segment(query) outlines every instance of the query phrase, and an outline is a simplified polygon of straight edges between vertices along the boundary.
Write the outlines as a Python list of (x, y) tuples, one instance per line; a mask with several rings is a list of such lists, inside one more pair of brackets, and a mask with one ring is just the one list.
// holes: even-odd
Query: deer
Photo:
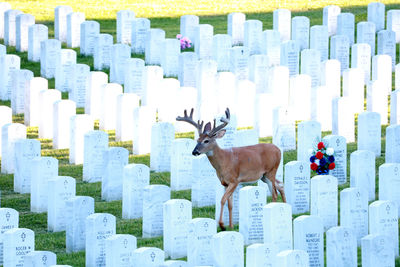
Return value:
[(197, 124), (193, 119), (193, 115), (194, 109), (192, 108), (189, 117), (184, 109), (184, 117), (178, 116), (175, 120), (189, 123), (197, 129), (199, 135), (196, 146), (192, 152), (193, 157), (205, 154), (216, 172), (221, 183), (225, 188), (225, 192), (221, 199), (221, 205), (219, 221), (219, 225), (222, 231), (226, 230), (223, 220), (223, 207), (228, 200), (229, 222), (229, 227), (233, 229), (232, 216), (232, 211), (233, 205), (232, 194), (240, 183), (249, 183), (258, 181), (260, 179), (267, 184), (272, 195), (273, 202), (277, 202), (277, 189), (281, 195), (283, 202), (286, 202), (286, 199), (282, 182), (276, 179), (276, 174), (280, 163), (281, 155), (281, 151), (276, 145), (268, 143), (262, 143), (254, 145), (242, 147), (235, 147), (227, 149), (221, 149), (216, 141), (225, 135), (226, 131), (225, 127), (229, 124), (230, 118), (230, 113), (229, 108), (226, 109), (225, 116), (219, 120), (223, 123), (217, 126), (215, 118), (212, 129), (210, 121), (205, 125), (203, 130), (204, 121), (198, 120)]

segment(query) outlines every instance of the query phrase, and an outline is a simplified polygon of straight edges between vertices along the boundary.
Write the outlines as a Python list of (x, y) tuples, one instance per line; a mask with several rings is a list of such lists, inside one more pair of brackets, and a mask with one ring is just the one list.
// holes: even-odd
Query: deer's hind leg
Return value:
[[(267, 184), (272, 195), (272, 201), (275, 202), (277, 201), (277, 191), (276, 187), (275, 178), (276, 169), (274, 172), (274, 175), (272, 176), (272, 172), (268, 174), (266, 173), (264, 173), (261, 179), (263, 182)], [(271, 177), (273, 177), (274, 179), (268, 178)]]

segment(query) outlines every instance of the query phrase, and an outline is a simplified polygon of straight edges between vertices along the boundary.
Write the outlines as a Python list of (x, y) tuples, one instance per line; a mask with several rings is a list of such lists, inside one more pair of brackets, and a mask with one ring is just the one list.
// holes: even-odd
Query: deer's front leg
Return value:
[(232, 193), (228, 199), (228, 203), (229, 219), (229, 224), (230, 228), (234, 229), (233, 228), (233, 214), (232, 210), (233, 206), (233, 195)]
[[(223, 209), (226, 202), (230, 197), (234, 191), (237, 186), (237, 184), (234, 184), (232, 183), (227, 186), (224, 194), (221, 200), (221, 208), (220, 213), (219, 224), (221, 228), (222, 231), (226, 230), (225, 229), (223, 221)], [(231, 227), (231, 224), (233, 227), (232, 220), (232, 205), (230, 209), (229, 208), (229, 203), (228, 201), (228, 206), (230, 222), (229, 222)]]

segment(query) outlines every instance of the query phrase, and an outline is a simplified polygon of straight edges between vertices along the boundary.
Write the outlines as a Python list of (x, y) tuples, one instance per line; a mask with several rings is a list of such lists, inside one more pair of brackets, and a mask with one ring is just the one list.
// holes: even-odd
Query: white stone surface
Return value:
[(217, 266), (224, 267), (232, 266), (243, 267), (244, 265), (244, 242), (243, 237), (240, 233), (233, 231), (225, 231), (214, 235), (211, 241), (211, 245), (213, 254), (213, 266)]
[(277, 251), (280, 252), (285, 250), (292, 249), (293, 238), (292, 233), (292, 213), (290, 204), (284, 203), (280, 203), (277, 202), (273, 203), (269, 203), (263, 207), (263, 221), (264, 239), (264, 243), (271, 243), (277, 247)]
[(76, 114), (76, 105), (74, 101), (70, 100), (57, 100), (53, 105), (53, 148), (57, 149), (70, 148), (70, 118)]
[(33, 139), (20, 139), (15, 142), (15, 161), (14, 184), (14, 191), (20, 193), (30, 193), (31, 183), (31, 176), (30, 161), (35, 158), (41, 156), (41, 146), (40, 141)]
[(342, 227), (333, 227), (327, 231), (326, 236), (326, 258), (327, 266), (331, 267), (332, 266), (357, 266), (357, 244), (356, 237), (352, 228)]
[(85, 134), (93, 130), (94, 122), (93, 118), (86, 114), (81, 114), (77, 115), (70, 116), (70, 138), (69, 161), (70, 164), (83, 164), (84, 160), (84, 138)]
[(128, 267), (133, 264), (133, 252), (137, 247), (137, 239), (135, 236), (127, 234), (115, 234), (105, 239), (105, 266), (115, 266)]
[(102, 131), (97, 130), (95, 131), (90, 131), (84, 135), (84, 147), (83, 170), (83, 180), (90, 183), (97, 182), (101, 181), (101, 178), (103, 174), (103, 154), (108, 148), (108, 134)]
[(308, 212), (310, 209), (310, 170), (308, 164), (305, 162), (295, 161), (291, 161), (285, 165), (285, 174), (284, 185), (287, 203), (291, 205), (292, 210), (292, 214), (298, 214)]

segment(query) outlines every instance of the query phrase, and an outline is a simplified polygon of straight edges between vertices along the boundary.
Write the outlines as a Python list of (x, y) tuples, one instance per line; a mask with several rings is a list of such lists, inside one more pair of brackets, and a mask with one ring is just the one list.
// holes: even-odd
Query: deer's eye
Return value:
[(209, 143), (209, 140), (205, 140), (204, 143)]

